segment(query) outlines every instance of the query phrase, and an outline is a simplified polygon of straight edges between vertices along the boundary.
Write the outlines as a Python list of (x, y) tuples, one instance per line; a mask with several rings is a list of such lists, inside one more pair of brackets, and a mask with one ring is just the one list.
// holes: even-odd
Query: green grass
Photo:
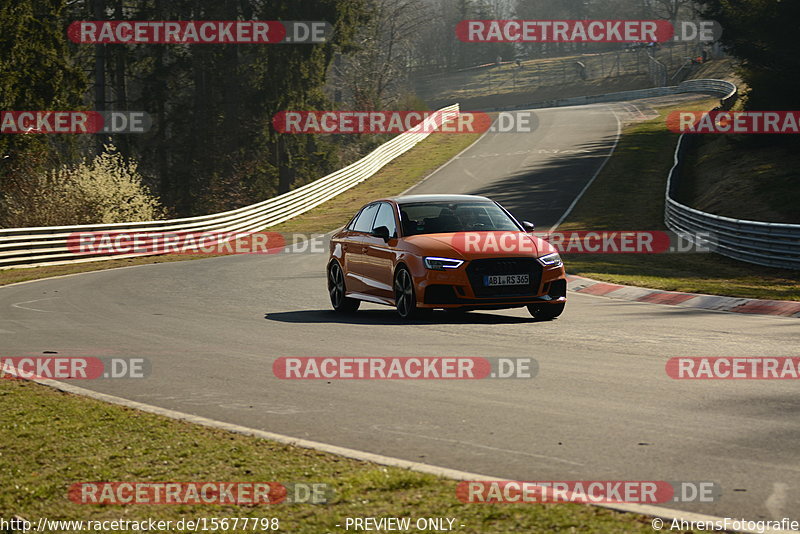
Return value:
[[(625, 128), (617, 149), (600, 175), (559, 230), (663, 230), (664, 196), (667, 175), (672, 163), (677, 136), (664, 128), (665, 116), (674, 110), (707, 110), (714, 106), (714, 101), (709, 100), (691, 106), (683, 105), (659, 109), (660, 117)], [(651, 255), (565, 254), (565, 261), (569, 273), (620, 284), (641, 286), (665, 290), (705, 293), (737, 297), (785, 300), (800, 300), (800, 272), (766, 268), (732, 260), (715, 254), (675, 254)]]
[[(4, 408), (0, 413), (0, 438), (3, 444), (0, 466), (0, 516), (8, 520), (15, 515), (34, 522), (41, 518), (71, 520), (88, 519), (171, 520), (200, 517), (278, 517), (281, 532), (314, 533), (339, 531), (346, 517), (455, 517), (458, 532), (469, 534), (520, 532), (652, 533), (649, 518), (581, 505), (490, 505), (461, 503), (455, 496), (456, 481), (355, 460), (183, 422), (61, 392), (30, 382), (0, 379), (0, 395)], [(255, 507), (184, 505), (84, 505), (71, 502), (66, 495), (71, 484), (90, 481), (170, 482), (207, 481), (244, 482), (300, 482), (329, 484), (335, 495), (328, 504), (280, 504)]]
[[(325, 233), (344, 225), (360, 206), (376, 198), (398, 194), (415, 184), (474, 142), (481, 134), (454, 134), (434, 133), (413, 148), (390, 163), (369, 179), (320, 206), (287, 222), (267, 229), (274, 232)], [(18, 282), (71, 274), (129, 266), (209, 258), (209, 255), (185, 255), (171, 254), (166, 255), (121, 259), (55, 266), (0, 270), (0, 286)]]

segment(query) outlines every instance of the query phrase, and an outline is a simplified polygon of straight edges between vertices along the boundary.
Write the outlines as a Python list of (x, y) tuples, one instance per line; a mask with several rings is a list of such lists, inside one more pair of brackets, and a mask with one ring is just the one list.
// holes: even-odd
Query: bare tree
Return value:
[(664, 19), (670, 21), (674, 26), (681, 16), (691, 16), (695, 11), (695, 2), (692, 0), (650, 0), (652, 12), (656, 18)]
[(419, 37), (419, 31), (430, 15), (420, 0), (372, 0), (370, 21), (359, 33), (356, 38), (357, 51), (343, 59), (338, 67), (340, 76), (356, 107), (360, 109), (381, 109), (395, 104), (399, 97), (401, 87), (406, 82), (408, 69), (412, 61), (414, 43)]
[(510, 19), (515, 17), (515, 0), (423, 0), (428, 16), (416, 39), (414, 51), (414, 65), (430, 71), (467, 67), (495, 61), (497, 55), (509, 59), (514, 56), (515, 46), (507, 43), (465, 43), (456, 38), (455, 30), (459, 22), (469, 19)]

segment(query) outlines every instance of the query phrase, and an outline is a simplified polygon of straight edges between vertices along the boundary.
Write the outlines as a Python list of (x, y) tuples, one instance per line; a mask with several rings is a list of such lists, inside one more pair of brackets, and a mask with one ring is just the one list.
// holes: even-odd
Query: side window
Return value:
[(352, 230), (359, 232), (370, 233), (372, 229), (375, 216), (379, 206), (379, 204), (371, 204), (362, 210), (352, 227)]
[(394, 212), (390, 203), (382, 202), (373, 226), (373, 229), (381, 226), (386, 226), (389, 230), (389, 235), (392, 237), (397, 237), (397, 230)]

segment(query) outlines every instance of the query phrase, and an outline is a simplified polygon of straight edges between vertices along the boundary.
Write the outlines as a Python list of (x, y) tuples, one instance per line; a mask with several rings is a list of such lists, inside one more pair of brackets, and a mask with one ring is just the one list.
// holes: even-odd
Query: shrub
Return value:
[(2, 224), (6, 227), (22, 227), (145, 221), (165, 218), (165, 211), (157, 198), (151, 194), (138, 171), (138, 164), (132, 159), (125, 159), (113, 145), (104, 145), (104, 151), (89, 161), (85, 159), (78, 164), (44, 172), (38, 172), (24, 179), (15, 179), (13, 188), (4, 192), (2, 200), (3, 209)]

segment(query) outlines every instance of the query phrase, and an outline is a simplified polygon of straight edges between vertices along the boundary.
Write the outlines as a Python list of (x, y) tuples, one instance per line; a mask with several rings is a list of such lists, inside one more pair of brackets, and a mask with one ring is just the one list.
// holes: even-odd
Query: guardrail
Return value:
[[(709, 246), (713, 251), (727, 257), (763, 266), (793, 269), (800, 269), (800, 225), (743, 220), (711, 214), (689, 207), (674, 199), (686, 152), (695, 138), (683, 133), (679, 138), (675, 153), (674, 164), (668, 176), (665, 204), (665, 222), (668, 228), (701, 245)], [(706, 92), (721, 95), (719, 110), (730, 110), (739, 95), (735, 84), (719, 80), (694, 80), (681, 84), (685, 90), (693, 92)]]
[(676, 93), (683, 93), (690, 92), (707, 93), (721, 96), (719, 109), (730, 110), (738, 98), (738, 89), (736, 85), (730, 82), (724, 80), (710, 79), (686, 80), (676, 87)]
[[(225, 212), (195, 217), (156, 221), (51, 227), (0, 229), (0, 269), (76, 263), (143, 256), (157, 254), (152, 252), (144, 252), (104, 256), (95, 252), (79, 253), (68, 249), (67, 242), (70, 235), (77, 232), (130, 232), (171, 233), (180, 232), (251, 233), (276, 225), (308, 211), (366, 180), (391, 161), (411, 149), (430, 134), (430, 128), (424, 122), (380, 146), (365, 157), (331, 174), (289, 192), (256, 204)], [(453, 118), (453, 114), (459, 111), (459, 104), (439, 109), (432, 119), (437, 126)]]
[(551, 100), (527, 104), (520, 106), (511, 106), (495, 108), (491, 111), (502, 111), (522, 109), (537, 109), (555, 107), (564, 107), (584, 105), (599, 103), (606, 103), (666, 96), (690, 92), (705, 93), (722, 96), (720, 106), (729, 110), (738, 97), (738, 91), (735, 85), (729, 82), (721, 80), (704, 79), (686, 81), (676, 86), (658, 87), (594, 95)]

